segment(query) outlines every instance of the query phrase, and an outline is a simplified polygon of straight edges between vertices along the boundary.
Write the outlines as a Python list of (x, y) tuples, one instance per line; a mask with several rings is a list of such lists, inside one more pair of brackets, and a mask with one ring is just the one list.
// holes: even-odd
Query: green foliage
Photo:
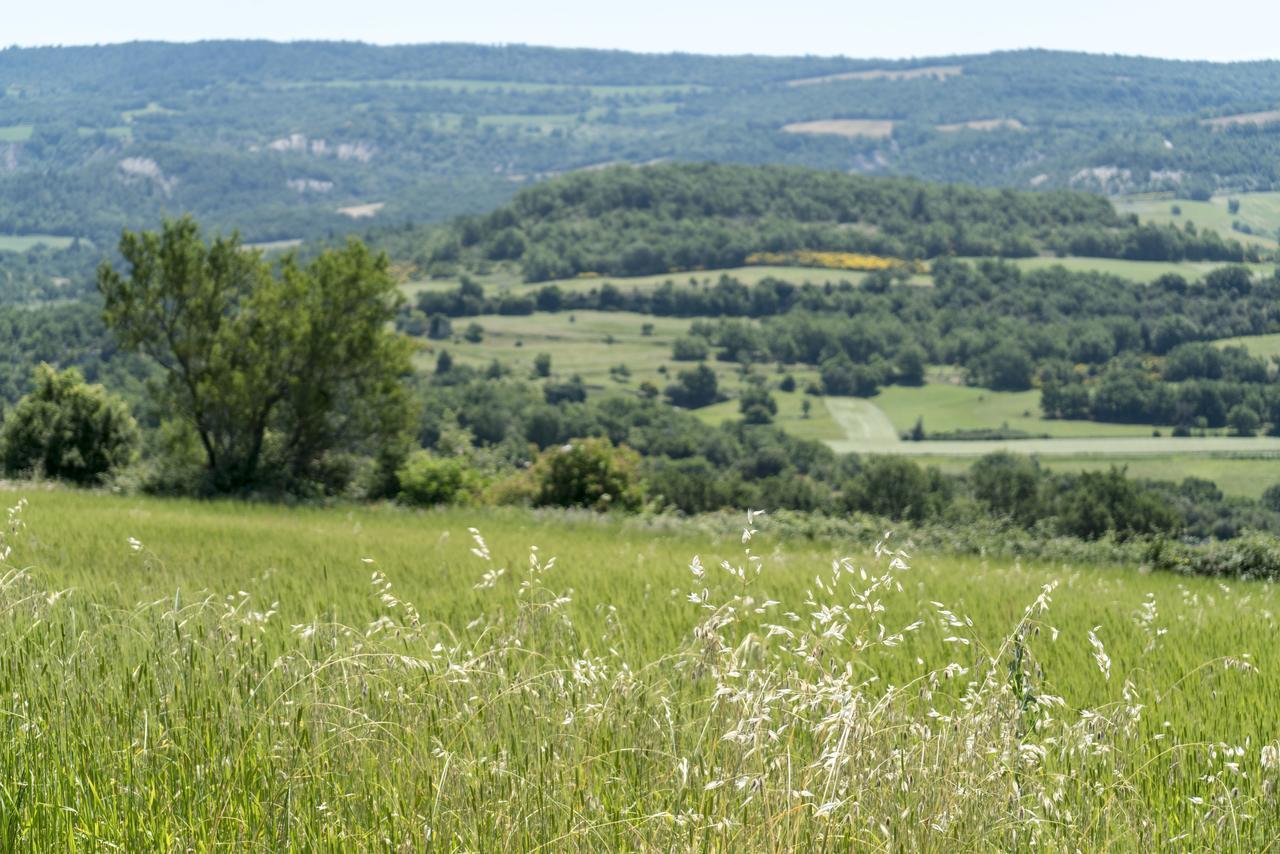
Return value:
[(673, 345), (673, 358), (677, 361), (698, 361), (705, 360), (709, 354), (709, 348), (706, 340), (699, 336), (690, 335), (677, 338)]
[(866, 458), (860, 471), (845, 484), (842, 500), (845, 509), (896, 519), (919, 521), (938, 516), (950, 497), (951, 489), (939, 471), (933, 468), (925, 469), (902, 457), (892, 456), (878, 456)]
[(677, 381), (666, 388), (665, 395), (673, 405), (692, 409), (709, 405), (719, 400), (718, 382), (715, 372), (705, 365), (699, 365), (693, 369), (679, 371)]
[(534, 360), (534, 376), (541, 378), (545, 378), (549, 377), (551, 373), (552, 359), (551, 355), (547, 353), (539, 353)]
[(1066, 533), (1084, 539), (1096, 539), (1111, 533), (1123, 538), (1139, 535), (1176, 532), (1180, 523), (1174, 511), (1155, 496), (1141, 490), (1131, 481), (1126, 478), (1122, 469), (1113, 467), (1105, 472), (1083, 472), (1077, 475), (1071, 489), (1057, 496), (1059, 524)]
[(967, 474), (975, 498), (984, 505), (993, 516), (1011, 519), (1025, 526), (1033, 524), (1042, 514), (1040, 488), (1044, 478), (1037, 462), (1024, 456), (1005, 452), (999, 452), (979, 458), (969, 469)]
[(639, 455), (625, 447), (615, 447), (607, 438), (590, 438), (571, 441), (565, 445), (548, 448), (536, 461), (529, 473), (534, 486), (533, 501), (537, 506), (584, 507), (597, 511), (638, 509), (642, 501), (643, 494), (639, 477)]
[(287, 257), (276, 274), (256, 253), (244, 251), (235, 236), (205, 243), (194, 220), (167, 221), (160, 233), (124, 233), (119, 250), (131, 268), (127, 278), (105, 263), (97, 280), (105, 301), (104, 318), (125, 348), (142, 352), (160, 367), (166, 382), (156, 389), (162, 409), (192, 425), (204, 450), (209, 487), (222, 492), (263, 487), (269, 478), (282, 478), (284, 487), (328, 480), (332, 453), (368, 449), (369, 453), (398, 440), (409, 413), (400, 378), (409, 371), (409, 345), (386, 329), (394, 314), (398, 295), (384, 259), (357, 242), (324, 253), (304, 267)]
[(764, 383), (759, 380), (748, 384), (739, 397), (739, 410), (745, 423), (760, 425), (772, 423), (773, 419), (777, 414), (778, 408), (777, 403)]
[(440, 457), (423, 451), (411, 453), (396, 473), (400, 489), (398, 498), (402, 503), (422, 507), (459, 503), (473, 495), (479, 486), (479, 475), (463, 456)]
[[(489, 262), (495, 242), (504, 246), (504, 258), (521, 261), (525, 280), (534, 282), (586, 273), (637, 276), (692, 269), (741, 266), (753, 253), (810, 250), (863, 253), (906, 259), (959, 255), (1019, 257), (1050, 249), (1062, 253), (1145, 260), (1211, 259), (1229, 261), (1257, 260), (1257, 251), (1209, 232), (1192, 233), (1169, 226), (1143, 225), (1119, 216), (1104, 199), (1079, 193), (996, 191), (783, 167), (701, 163), (671, 163), (638, 168), (624, 166), (572, 173), (521, 191), (508, 206), (456, 224), (446, 241), (463, 246), (463, 257), (476, 265)], [(872, 294), (886, 294), (902, 274), (890, 272), (870, 276), (865, 290)]]
[(1237, 404), (1231, 408), (1227, 414), (1227, 422), (1234, 434), (1238, 436), (1251, 436), (1256, 434), (1261, 425), (1261, 419), (1255, 410), (1244, 404)]
[(59, 372), (45, 363), (35, 370), (34, 387), (6, 416), (0, 429), (0, 455), (5, 471), (13, 475), (36, 474), (83, 484), (99, 483), (134, 459), (139, 445), (138, 427), (124, 402), (97, 385), (87, 385), (75, 368)]

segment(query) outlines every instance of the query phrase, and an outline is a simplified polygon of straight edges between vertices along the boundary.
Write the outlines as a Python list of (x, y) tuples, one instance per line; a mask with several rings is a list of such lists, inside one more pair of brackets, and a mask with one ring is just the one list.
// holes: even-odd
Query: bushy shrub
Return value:
[(76, 369), (59, 372), (44, 362), (35, 371), (33, 391), (20, 400), (6, 419), (0, 433), (0, 451), (6, 471), (13, 474), (41, 474), (82, 484), (102, 482), (110, 473), (134, 460), (139, 440), (138, 427), (123, 401), (105, 391), (101, 385), (87, 385)]
[(436, 456), (424, 451), (412, 453), (397, 473), (400, 486), (399, 501), (414, 506), (428, 506), (457, 503), (469, 498), (478, 486), (479, 476), (464, 457), (446, 457)]
[(539, 457), (530, 471), (533, 488), (533, 503), (540, 506), (583, 507), (601, 511), (612, 509), (636, 509), (641, 505), (643, 495), (638, 474), (640, 462), (638, 454), (626, 447), (616, 447), (606, 438), (577, 439), (564, 445), (550, 448)]

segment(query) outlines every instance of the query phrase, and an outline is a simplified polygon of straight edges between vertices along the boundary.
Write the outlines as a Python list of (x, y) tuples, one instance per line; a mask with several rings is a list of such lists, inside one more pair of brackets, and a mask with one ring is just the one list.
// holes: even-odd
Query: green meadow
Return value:
[(976, 847), (1263, 849), (1280, 829), (1273, 710), (1280, 697), (1273, 586), (1141, 573), (1134, 567), (1048, 565), (938, 554), (876, 554), (872, 541), (791, 539), (758, 517), (745, 547), (740, 526), (474, 508), (414, 513), (387, 507), (293, 508), (123, 497), (10, 485), (3, 503), (30, 502), (10, 515), (0, 589), (2, 727), (0, 838), (7, 849), (421, 849), (478, 850), (971, 848)]
[[(1195, 201), (1162, 196), (1144, 195), (1114, 200), (1120, 213), (1134, 213), (1145, 222), (1181, 225), (1188, 222), (1194, 223), (1197, 228), (1217, 231), (1225, 237), (1272, 250), (1277, 248), (1277, 238), (1280, 234), (1280, 193), (1274, 192), (1218, 194), (1207, 201)], [(1249, 228), (1254, 233), (1248, 234), (1232, 228), (1236, 222)], [(1232, 215), (1228, 205), (1233, 199), (1239, 203), (1239, 210)], [(1176, 214), (1172, 211), (1176, 207), (1180, 212)]]

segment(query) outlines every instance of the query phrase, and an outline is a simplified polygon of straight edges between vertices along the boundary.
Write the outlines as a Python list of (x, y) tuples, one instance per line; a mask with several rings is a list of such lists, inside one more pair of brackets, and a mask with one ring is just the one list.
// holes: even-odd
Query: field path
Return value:
[(891, 421), (881, 409), (866, 399), (847, 397), (824, 397), (824, 403), (830, 415), (845, 434), (845, 439), (830, 443), (833, 447), (846, 444), (864, 446), (894, 445), (899, 443), (899, 437)]
[(1280, 437), (1263, 436), (1251, 437), (1227, 437), (1221, 436), (1176, 438), (1166, 437), (1058, 438), (1044, 439), (906, 442), (894, 440), (868, 438), (854, 439), (846, 422), (832, 409), (832, 414), (846, 431), (849, 439), (828, 441), (828, 445), (838, 453), (871, 453), (958, 457), (979, 456), (998, 451), (1049, 456), (1058, 455), (1126, 456), (1186, 453), (1198, 454), (1225, 453), (1270, 454), (1280, 455)]

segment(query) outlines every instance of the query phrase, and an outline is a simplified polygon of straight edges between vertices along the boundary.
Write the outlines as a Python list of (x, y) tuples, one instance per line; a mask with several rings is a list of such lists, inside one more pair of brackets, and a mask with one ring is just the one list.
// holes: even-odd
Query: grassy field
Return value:
[[(1203, 478), (1214, 482), (1226, 495), (1258, 499), (1266, 488), (1280, 482), (1280, 453), (1254, 455), (1223, 453), (1189, 454), (1161, 454), (1130, 455), (1116, 454), (1065, 456), (1049, 455), (1038, 457), (1042, 466), (1058, 471), (1104, 470), (1112, 466), (1124, 467), (1131, 477), (1178, 482), (1188, 477)], [(937, 467), (945, 472), (956, 474), (964, 473), (973, 462), (974, 457), (926, 455), (913, 458), (920, 464)]]
[(910, 430), (918, 418), (922, 418), (926, 433), (973, 429), (1010, 429), (1065, 438), (1090, 437), (1151, 437), (1154, 428), (1148, 425), (1123, 425), (1084, 421), (1049, 420), (1040, 416), (1040, 391), (999, 392), (981, 388), (947, 383), (929, 383), (921, 387), (888, 386), (870, 401), (885, 413), (898, 432)]
[[(576, 374), (589, 385), (599, 389), (634, 392), (645, 380), (663, 388), (681, 371), (696, 367), (697, 363), (672, 360), (672, 342), (688, 331), (691, 319), (657, 317), (631, 312), (580, 311), (513, 316), (491, 315), (453, 319), (453, 340), (433, 343), (417, 357), (420, 367), (430, 369), (440, 349), (446, 349), (459, 363), (482, 367), (496, 360), (523, 376), (531, 375), (535, 358), (542, 352), (551, 355), (552, 376), (563, 381)], [(734, 393), (744, 382), (738, 364), (710, 359), (702, 363), (715, 370), (721, 390)], [(835, 438), (842, 435), (821, 422), (822, 402), (815, 399), (811, 414), (819, 423), (796, 425), (802, 434)], [(738, 416), (736, 400), (698, 411), (710, 424)], [(797, 366), (789, 372), (801, 389), (818, 377), (816, 369)], [(485, 329), (482, 341), (474, 344), (462, 338), (467, 326), (474, 321)], [(802, 394), (796, 392), (788, 405), (799, 419)], [(775, 385), (779, 377), (772, 368), (757, 366)], [(630, 375), (616, 375), (613, 369), (625, 364)], [(652, 326), (650, 334), (644, 334), (645, 325)]]
[[(1175, 224), (1180, 226), (1187, 222), (1193, 222), (1197, 228), (1217, 231), (1225, 237), (1273, 249), (1277, 248), (1277, 236), (1280, 232), (1280, 192), (1262, 192), (1219, 195), (1207, 201), (1193, 201), (1163, 197), (1141, 196), (1114, 200), (1120, 213), (1135, 213), (1141, 220), (1162, 224)], [(1244, 223), (1256, 233), (1251, 236), (1232, 229), (1232, 222)], [(1239, 211), (1233, 215), (1228, 208), (1230, 198), (1240, 201)], [(1175, 205), (1181, 210), (1180, 215), (1174, 215), (1172, 210)]]
[(0, 251), (23, 252), (40, 245), (46, 246), (55, 249), (64, 249), (70, 246), (75, 239), (71, 237), (42, 234), (18, 235), (8, 235), (0, 234)]
[(1217, 340), (1216, 344), (1223, 347), (1232, 346), (1242, 346), (1255, 358), (1269, 359), (1280, 357), (1280, 334), (1268, 334), (1266, 335), (1244, 336)]
[[(868, 274), (854, 271), (839, 271), (808, 267), (763, 265), (720, 269), (708, 271), (694, 271), (633, 277), (587, 276), (530, 284), (524, 283), (517, 270), (505, 269), (486, 275), (471, 277), (486, 287), (512, 291), (531, 290), (553, 284), (565, 292), (584, 293), (599, 289), (605, 284), (611, 284), (624, 291), (656, 289), (668, 281), (677, 286), (712, 286), (723, 276), (729, 276), (749, 286), (768, 278), (773, 278), (799, 285), (807, 283), (821, 284), (845, 282), (860, 283)], [(408, 282), (402, 288), (410, 297), (424, 291), (447, 291), (457, 289), (459, 282), (455, 277)], [(924, 274), (912, 276), (910, 284), (928, 286), (932, 284), (931, 278)]]
[[(774, 424), (789, 433), (801, 438), (827, 442), (843, 440), (847, 434), (847, 427), (834, 416), (831, 404), (835, 398), (817, 398), (799, 391), (788, 393), (774, 390), (772, 394), (778, 405), (778, 412), (774, 419)], [(741, 419), (738, 400), (732, 399), (694, 411), (703, 421), (714, 425)], [(806, 418), (802, 403), (807, 399), (810, 403), (810, 412)], [(733, 383), (737, 378), (730, 377), (728, 382)]]
[[(501, 267), (486, 275), (470, 275), (474, 280), (487, 287), (503, 290), (535, 289), (547, 284), (554, 284), (563, 290), (573, 292), (588, 292), (609, 283), (625, 291), (653, 289), (669, 281), (677, 285), (712, 285), (724, 274), (751, 286), (766, 278), (776, 278), (796, 284), (815, 283), (861, 282), (866, 273), (797, 266), (748, 266), (711, 270), (677, 272), (636, 277), (588, 276), (531, 284), (524, 283), (518, 270), (512, 267)], [(1009, 259), (1009, 263), (1029, 271), (1061, 265), (1072, 271), (1092, 271), (1110, 274), (1145, 284), (1167, 273), (1176, 273), (1193, 280), (1222, 265), (1211, 262), (1155, 262), (1079, 257), (1047, 257)], [(458, 278), (441, 278), (406, 282), (401, 288), (411, 297), (422, 291), (446, 291), (458, 288)], [(908, 283), (919, 286), (930, 286), (934, 283), (928, 274), (912, 275)], [(1268, 273), (1275, 269), (1275, 264), (1250, 265), (1257, 273)], [(961, 258), (972, 263), (984, 260), (977, 258)], [(518, 119), (537, 120), (538, 116), (525, 116)]]
[(1278, 835), (1274, 713), (1280, 694), (1275, 587), (1103, 569), (923, 555), (877, 557), (869, 542), (787, 542), (761, 520), (747, 556), (737, 533), (716, 537), (693, 526), (476, 509), (412, 514), (387, 508), (294, 509), (25, 490), (31, 502), (6, 533), (0, 600), (2, 770), (0, 840), (6, 849), (800, 850), (909, 849), (1261, 850)]
[[(1168, 273), (1175, 273), (1194, 281), (1223, 264), (1215, 262), (1167, 262), (1096, 258), (1070, 256), (1065, 258), (1049, 257), (1040, 257), (1013, 259), (1012, 263), (1027, 271), (1047, 268), (1059, 265), (1076, 272), (1098, 272), (1116, 276), (1140, 283), (1147, 284)], [(1276, 264), (1264, 264), (1247, 265), (1257, 273), (1268, 274), (1274, 270)]]
[[(483, 365), (496, 359), (526, 376), (532, 371), (534, 358), (540, 353), (551, 354), (554, 374), (564, 379), (576, 373), (591, 384), (611, 386), (610, 369), (624, 363), (632, 373), (633, 386), (643, 379), (657, 379), (659, 366), (670, 364), (672, 340), (688, 331), (688, 319), (659, 318), (628, 312), (576, 312), (515, 316), (488, 315), (475, 318), (459, 318), (454, 321), (455, 340), (442, 346), (463, 363)], [(461, 339), (461, 334), (472, 321), (480, 324), (485, 330), (483, 341), (474, 344)], [(652, 335), (643, 335), (644, 324), (652, 324)], [(723, 366), (727, 374), (730, 366)]]
[(0, 143), (16, 143), (25, 142), (30, 139), (34, 131), (34, 125), (12, 125), (8, 126), (0, 126)]

